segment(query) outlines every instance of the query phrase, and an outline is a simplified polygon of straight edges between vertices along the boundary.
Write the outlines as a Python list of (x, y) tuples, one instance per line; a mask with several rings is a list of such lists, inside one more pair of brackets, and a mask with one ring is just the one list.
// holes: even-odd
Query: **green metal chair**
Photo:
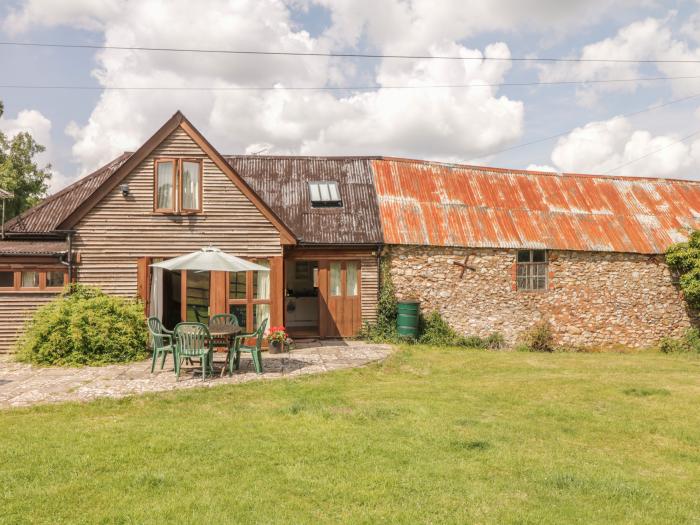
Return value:
[[(159, 356), (162, 355), (161, 366), (161, 370), (163, 369), (166, 358), (169, 353), (174, 353), (173, 332), (165, 329), (159, 318), (155, 317), (148, 317), (148, 327), (151, 337), (151, 343), (153, 352), (152, 361), (151, 373), (154, 372), (156, 362)], [(177, 368), (177, 361), (174, 366)]]
[[(261, 374), (263, 370), (261, 351), (265, 330), (267, 323), (267, 319), (264, 319), (256, 331), (249, 334), (241, 334), (235, 337), (234, 347), (227, 356), (227, 362), (229, 369), (229, 375), (232, 375), (234, 367), (238, 371), (240, 363), (240, 354), (244, 352), (251, 354), (256, 373)], [(242, 344), (246, 339), (255, 337), (256, 341), (254, 346), (246, 345)]]
[(213, 362), (213, 354), (212, 339), (209, 330), (205, 324), (193, 322), (182, 322), (175, 326), (174, 335), (176, 341), (175, 346), (176, 376), (179, 381), (179, 378), (182, 362), (186, 360), (199, 359), (201, 363), (202, 373), (202, 379), (204, 380), (208, 374), (211, 375)]

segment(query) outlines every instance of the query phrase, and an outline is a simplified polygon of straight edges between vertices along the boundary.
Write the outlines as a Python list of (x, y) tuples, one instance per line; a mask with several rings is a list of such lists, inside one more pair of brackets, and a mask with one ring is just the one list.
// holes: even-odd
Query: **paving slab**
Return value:
[(393, 351), (390, 345), (369, 344), (359, 341), (319, 341), (309, 340), (298, 343), (296, 348), (290, 352), (279, 354), (263, 353), (264, 374), (256, 374), (249, 356), (241, 355), (240, 370), (230, 377), (226, 374), (219, 375), (225, 354), (215, 354), (215, 376), (203, 382), (197, 368), (183, 369), (178, 382), (175, 377), (172, 358), (168, 359), (163, 370), (157, 369), (154, 375), (150, 373), (151, 360), (147, 360), (129, 364), (74, 368), (62, 367), (39, 367), (15, 362), (8, 358), (0, 359), (0, 409), (69, 401), (88, 401), (102, 397), (117, 398), (144, 393), (193, 388), (203, 388), (226, 384), (233, 384), (259, 380), (269, 380), (357, 367), (385, 359)]

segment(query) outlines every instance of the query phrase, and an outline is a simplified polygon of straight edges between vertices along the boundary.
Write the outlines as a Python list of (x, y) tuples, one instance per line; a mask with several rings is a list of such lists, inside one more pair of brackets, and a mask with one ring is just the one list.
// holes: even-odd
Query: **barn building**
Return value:
[[(420, 298), (423, 311), (437, 310), (460, 332), (476, 336), (500, 331), (510, 343), (539, 319), (549, 319), (560, 343), (593, 346), (619, 343), (634, 346), (653, 344), (666, 335), (679, 335), (694, 321), (662, 256), (671, 243), (686, 240), (690, 231), (700, 226), (700, 183), (678, 180), (529, 172), (382, 157), (222, 156), (179, 111), (136, 151), (124, 154), (7, 223), (0, 245), (0, 351), (10, 351), (25, 319), (72, 281), (98, 286), (109, 293), (144, 299), (148, 313), (160, 316), (168, 326), (183, 320), (203, 320), (216, 313), (231, 312), (250, 330), (267, 317), (272, 325), (284, 324), (297, 337), (350, 337), (376, 318), (380, 261), (386, 258), (399, 298)], [(210, 245), (268, 266), (271, 272), (225, 273), (168, 272), (150, 268), (151, 263)]]

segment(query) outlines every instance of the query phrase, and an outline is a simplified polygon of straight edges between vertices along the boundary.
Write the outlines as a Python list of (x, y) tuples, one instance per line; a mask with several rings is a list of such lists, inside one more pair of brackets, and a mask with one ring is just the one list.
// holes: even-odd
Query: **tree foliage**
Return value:
[[(34, 157), (45, 150), (44, 146), (38, 144), (28, 132), (20, 132), (10, 139), (4, 133), (0, 132), (0, 188), (13, 193), (14, 198), (7, 200), (6, 204), (5, 219), (9, 219), (19, 214), (38, 203), (46, 194), (51, 176), (50, 165), (40, 167)], [(3, 113), (3, 106), (0, 100), (0, 118)]]
[(688, 305), (695, 309), (700, 309), (700, 231), (697, 230), (692, 232), (688, 241), (672, 245), (667, 251), (666, 256), (666, 261), (670, 268), (680, 276), (679, 283)]

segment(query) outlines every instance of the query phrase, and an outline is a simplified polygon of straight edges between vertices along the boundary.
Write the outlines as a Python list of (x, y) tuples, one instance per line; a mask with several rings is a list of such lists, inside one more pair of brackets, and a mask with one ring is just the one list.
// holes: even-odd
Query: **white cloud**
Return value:
[(548, 172), (557, 172), (559, 171), (555, 168), (549, 165), (529, 164), (525, 169), (529, 171)]
[(44, 0), (28, 0), (19, 8), (10, 9), (8, 14), (1, 24), (2, 29), (10, 35), (14, 35), (27, 30), (32, 26), (47, 26), (65, 25), (90, 30), (101, 30), (105, 20), (119, 11), (121, 3), (117, 0), (72, 0), (68, 1)]
[[(72, 122), (65, 131), (75, 140), (72, 152), (85, 173), (125, 150), (134, 150), (177, 109), (181, 109), (223, 153), (261, 150), (263, 144), (269, 153), (359, 154), (377, 153), (445, 159), (473, 157), (518, 138), (522, 132), (523, 104), (499, 94), (497, 88), (388, 89), (355, 93), (319, 91), (104, 91), (86, 123)], [(294, 25), (288, 4), (280, 0), (202, 0), (196, 3), (186, 0), (144, 0), (122, 4), (118, 12), (92, 13), (104, 33), (105, 45), (163, 47), (181, 47), (186, 34), (186, 47), (201, 48), (306, 51), (327, 51), (340, 45), (343, 30), (363, 32), (372, 12), (386, 13), (394, 39), (375, 43), (385, 52), (403, 45), (433, 54), (460, 54), (481, 57), (484, 53), (455, 43), (475, 27), (471, 21), (465, 28), (453, 21), (445, 28), (448, 12), (440, 6), (440, 15), (409, 23), (423, 25), (421, 40), (406, 39), (403, 1), (336, 4), (330, 7), (334, 25), (317, 38)], [(510, 62), (378, 61), (375, 68), (351, 67), (352, 62), (316, 57), (271, 57), (209, 54), (128, 52), (106, 49), (96, 54), (98, 66), (93, 74), (103, 86), (204, 86), (306, 86), (376, 84), (380, 86), (489, 83), (501, 82), (510, 67)], [(34, 15), (36, 24), (69, 23), (57, 13), (39, 16), (33, 0), (21, 14), (28, 25)], [(511, 53), (504, 43), (488, 45), (485, 53), (506, 57)], [(428, 16), (429, 4), (418, 0), (410, 7)], [(51, 11), (53, 2), (42, 4)]]
[(405, 53), (422, 52), (433, 44), (460, 40), (479, 33), (518, 30), (544, 30), (550, 37), (568, 32), (610, 15), (610, 10), (647, 3), (630, 0), (571, 0), (567, 1), (555, 0), (385, 0), (310, 0), (317, 4), (324, 6), (331, 12), (332, 25), (325, 35), (341, 45), (356, 46), (364, 37), (372, 45), (387, 52)]
[(559, 140), (551, 155), (552, 162), (560, 171), (587, 173), (609, 173), (616, 175), (662, 177), (697, 177), (697, 171), (700, 166), (700, 140), (690, 144), (678, 141), (683, 137), (675, 135), (654, 135), (648, 131), (635, 129), (625, 117), (615, 117), (606, 121), (592, 122), (575, 130)]
[[(571, 57), (585, 59), (616, 59), (637, 61), (670, 60), (700, 60), (700, 48), (693, 49), (689, 44), (674, 37), (670, 24), (676, 15), (673, 11), (664, 19), (648, 18), (632, 23), (620, 29), (615, 36), (584, 46), (580, 53)], [(564, 62), (538, 65), (541, 81), (580, 80), (604, 80), (662, 76), (676, 77), (697, 76), (697, 64), (669, 63), (644, 64), (637, 62)], [(591, 106), (597, 102), (600, 93), (612, 91), (633, 92), (642, 87), (650, 87), (650, 82), (614, 82), (612, 83), (597, 83), (577, 88), (578, 101), (585, 105)], [(678, 80), (670, 81), (675, 93), (683, 95), (697, 92), (697, 81)], [(693, 32), (698, 20), (691, 19), (680, 34), (695, 37)]]

